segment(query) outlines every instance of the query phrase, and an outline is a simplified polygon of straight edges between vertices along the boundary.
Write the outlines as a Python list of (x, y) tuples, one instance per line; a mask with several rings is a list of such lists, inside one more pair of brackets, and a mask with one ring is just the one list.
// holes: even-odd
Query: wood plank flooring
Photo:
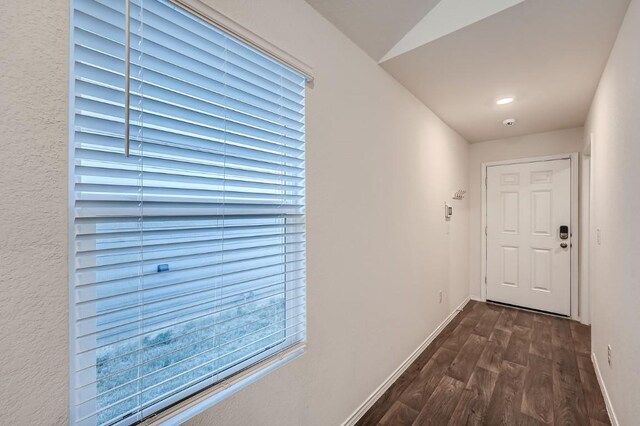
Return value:
[(590, 327), (566, 319), (495, 305), (471, 301), (357, 423), (358, 426), (373, 425), (395, 426), (448, 425), (535, 425), (611, 425), (590, 357)]

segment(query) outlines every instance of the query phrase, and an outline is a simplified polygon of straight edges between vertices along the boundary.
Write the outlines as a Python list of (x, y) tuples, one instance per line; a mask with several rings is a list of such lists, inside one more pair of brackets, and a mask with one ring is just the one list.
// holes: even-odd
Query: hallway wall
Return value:
[(469, 251), (470, 268), (469, 279), (470, 293), (472, 297), (480, 297), (482, 284), (484, 279), (481, 275), (482, 196), (482, 163), (496, 161), (578, 152), (582, 151), (583, 139), (583, 128), (576, 128), (572, 129), (561, 130), (479, 143), (470, 144), (469, 165), (469, 207), (470, 211), (469, 220), (469, 232), (470, 236)]
[[(600, 371), (620, 425), (637, 424), (640, 417), (640, 387), (637, 379), (640, 375), (640, 335), (637, 328), (640, 322), (640, 196), (638, 192), (640, 179), (640, 0), (632, 0), (596, 94), (585, 130), (591, 145), (592, 196), (591, 201), (591, 272), (590, 276), (592, 300), (592, 349), (597, 358)], [(612, 346), (612, 367), (607, 364), (607, 344)], [(601, 229), (601, 244), (597, 243), (596, 229)]]

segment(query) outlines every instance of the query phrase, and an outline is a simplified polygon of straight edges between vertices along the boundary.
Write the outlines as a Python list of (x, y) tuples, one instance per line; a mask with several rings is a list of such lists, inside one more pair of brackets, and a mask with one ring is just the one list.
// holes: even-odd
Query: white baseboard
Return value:
[(618, 426), (619, 424), (614, 410), (606, 387), (602, 378), (597, 358), (594, 352), (592, 352), (591, 357), (598, 382), (602, 392), (605, 402), (606, 407), (612, 426)]
[(469, 299), (474, 301), (483, 302), (487, 302), (484, 300), (479, 296), (470, 296)]
[(441, 332), (466, 305), (471, 298), (467, 297), (427, 338), (372, 394), (343, 422), (342, 426), (352, 426), (356, 424), (373, 405), (416, 359), (433, 341)]

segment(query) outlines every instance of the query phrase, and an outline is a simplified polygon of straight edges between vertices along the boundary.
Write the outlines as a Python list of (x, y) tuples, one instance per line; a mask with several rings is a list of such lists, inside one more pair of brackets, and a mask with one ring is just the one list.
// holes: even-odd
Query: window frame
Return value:
[[(226, 378), (214, 383), (212, 377), (140, 410), (136, 415), (120, 420), (112, 425), (145, 424), (177, 425), (202, 412), (274, 370), (294, 360), (306, 353), (307, 335), (305, 331), (303, 339), (295, 338), (298, 333), (289, 332), (291, 317), (287, 314), (285, 325), (285, 339), (264, 351), (256, 362), (254, 356), (235, 365), (226, 371)], [(73, 35), (75, 0), (70, 0), (69, 73), (68, 114), (68, 248), (68, 254), (69, 364), (70, 372), (69, 377), (70, 421), (74, 424), (74, 405), (75, 400), (73, 375), (76, 366), (75, 343), (76, 328), (75, 301), (73, 293), (77, 288), (74, 276), (76, 255), (74, 244), (76, 236), (74, 227), (75, 215), (75, 151), (74, 147), (75, 135), (75, 124), (74, 51), (75, 40)], [(303, 62), (217, 11), (200, 0), (167, 0), (175, 5), (203, 20), (281, 63), (303, 75), (307, 83), (313, 82), (313, 70)], [(291, 299), (302, 293), (306, 294), (306, 278), (305, 286), (299, 289), (294, 296), (285, 296), (285, 312), (292, 307)], [(307, 317), (305, 308), (300, 306), (300, 310), (304, 309), (304, 322), (303, 327), (307, 330)], [(290, 281), (285, 279), (285, 295)], [(303, 227), (306, 235), (306, 219)], [(285, 258), (292, 255), (285, 253)], [(301, 315), (297, 312), (293, 317)]]

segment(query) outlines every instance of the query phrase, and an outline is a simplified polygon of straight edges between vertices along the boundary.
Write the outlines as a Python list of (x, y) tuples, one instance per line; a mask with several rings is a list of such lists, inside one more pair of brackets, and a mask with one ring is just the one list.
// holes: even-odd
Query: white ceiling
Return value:
[(438, 4), (441, 0), (307, 0), (307, 2), (330, 21), (364, 50), (369, 56), (378, 61), (414, 26), (432, 9)]
[[(482, 0), (483, 8), (473, 7), (479, 0), (415, 0), (399, 1), (377, 0), (306, 0), (376, 59), (385, 58), (380, 64), (446, 122), (471, 143), (583, 125), (595, 90), (630, 0)], [(503, 96), (516, 96), (516, 102), (499, 107), (494, 101)], [(501, 124), (505, 118), (517, 118), (516, 126), (507, 128)]]
[(486, 0), (482, 1), (472, 0), (445, 0), (440, 2), (409, 31), (381, 60), (382, 62), (414, 49), (481, 20), (524, 1), (525, 0)]

